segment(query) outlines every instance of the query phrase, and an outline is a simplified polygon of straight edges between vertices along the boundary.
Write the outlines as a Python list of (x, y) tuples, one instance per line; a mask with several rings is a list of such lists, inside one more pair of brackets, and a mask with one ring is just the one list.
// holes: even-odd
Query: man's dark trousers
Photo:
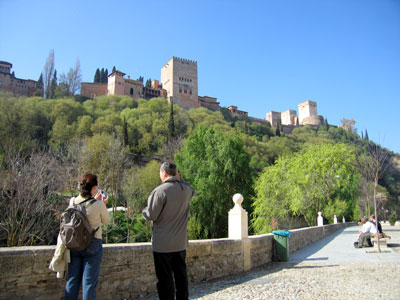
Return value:
[(176, 286), (176, 300), (188, 300), (189, 293), (188, 290), (188, 282), (186, 266), (185, 260), (186, 256), (186, 250), (168, 253), (153, 252), (154, 261), (156, 274), (158, 280), (157, 284), (157, 288), (160, 300), (174, 300), (175, 290)]

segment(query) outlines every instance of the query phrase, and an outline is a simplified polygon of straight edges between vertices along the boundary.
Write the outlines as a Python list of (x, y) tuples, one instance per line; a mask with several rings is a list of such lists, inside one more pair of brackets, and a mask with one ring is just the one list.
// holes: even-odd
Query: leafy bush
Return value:
[(397, 218), (396, 213), (394, 212), (388, 217), (390, 225), (393, 226), (395, 225)]

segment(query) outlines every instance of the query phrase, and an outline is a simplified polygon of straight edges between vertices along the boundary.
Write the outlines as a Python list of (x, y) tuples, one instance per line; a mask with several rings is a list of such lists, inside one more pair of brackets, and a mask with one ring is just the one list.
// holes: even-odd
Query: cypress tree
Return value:
[(280, 121), (277, 122), (277, 127), (275, 133), (276, 136), (281, 136), (280, 125)]
[(145, 87), (150, 88), (151, 86), (151, 78), (149, 78), (146, 82)]
[(128, 125), (125, 118), (124, 117), (123, 129), (123, 133), (124, 143), (125, 147), (128, 146), (129, 141), (128, 136)]
[(327, 118), (325, 118), (325, 125), (324, 123), (326, 131), (329, 131), (329, 124)]
[(368, 141), (369, 141), (368, 133), (366, 129), (365, 131), (365, 140)]
[(36, 95), (42, 97), (43, 97), (44, 89), (43, 78), (42, 73), (41, 73), (39, 78), (37, 82), (37, 90), (35, 94)]
[(174, 116), (173, 103), (174, 102), (170, 101), (170, 117), (168, 129), (169, 129), (169, 140), (171, 140), (175, 137), (175, 133)]
[(49, 97), (50, 99), (54, 99), (55, 98), (55, 94), (57, 86), (57, 72), (55, 69), (53, 77), (51, 81), (50, 88), (50, 93)]
[(103, 83), (108, 83), (108, 69), (106, 69), (105, 72), (105, 82)]
[(104, 69), (103, 67), (100, 72), (100, 83), (105, 83), (105, 78), (104, 80), (105, 76)]
[(95, 74), (94, 79), (94, 83), (100, 83), (100, 72), (99, 68), (97, 68)]
[(113, 65), (112, 72), (115, 72), (116, 71), (116, 67), (114, 66)]

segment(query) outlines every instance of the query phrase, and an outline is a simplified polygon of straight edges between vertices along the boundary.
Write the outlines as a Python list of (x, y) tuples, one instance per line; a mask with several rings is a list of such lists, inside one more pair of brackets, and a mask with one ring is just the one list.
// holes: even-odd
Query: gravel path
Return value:
[[(350, 227), (339, 233), (318, 242), (294, 253), (289, 262), (274, 262), (253, 270), (233, 276), (213, 281), (190, 285), (190, 299), (205, 300), (264, 300), (268, 299), (297, 300), (305, 299), (310, 300), (323, 300), (336, 299), (350, 300), (355, 299), (359, 300), (366, 299), (400, 300), (400, 226), (390, 229), (392, 247), (387, 250), (391, 253), (369, 253), (365, 251), (373, 249), (353, 249), (352, 244), (357, 235), (357, 227)], [(157, 295), (148, 295), (137, 299), (148, 300), (154, 300), (158, 299)], [(341, 245), (341, 251), (334, 252), (335, 243)]]

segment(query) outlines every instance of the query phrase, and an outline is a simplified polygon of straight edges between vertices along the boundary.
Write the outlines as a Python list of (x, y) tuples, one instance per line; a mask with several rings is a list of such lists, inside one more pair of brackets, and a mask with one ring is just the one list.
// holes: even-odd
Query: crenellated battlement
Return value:
[(173, 60), (183, 62), (181, 63), (193, 64), (197, 65), (197, 61), (187, 59), (173, 56), (173, 58), (172, 56)]

